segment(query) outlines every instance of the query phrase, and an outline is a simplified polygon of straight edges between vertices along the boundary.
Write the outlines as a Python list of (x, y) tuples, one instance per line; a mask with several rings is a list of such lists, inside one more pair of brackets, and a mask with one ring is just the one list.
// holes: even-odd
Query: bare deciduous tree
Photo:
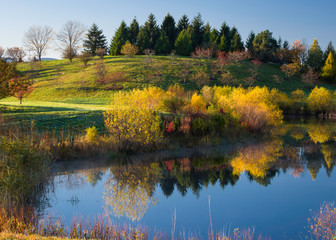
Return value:
[(53, 31), (51, 27), (45, 26), (34, 26), (29, 28), (29, 30), (25, 33), (24, 38), (24, 44), (27, 49), (27, 50), (32, 51), (34, 52), (39, 61), (41, 61), (41, 56), (45, 53), (48, 46), (48, 44), (52, 39), (52, 35)]
[(59, 46), (62, 51), (64, 57), (66, 57), (71, 62), (73, 61), (72, 60), (76, 55), (81, 44), (80, 44), (84, 36), (84, 34), (86, 30), (85, 26), (79, 22), (75, 21), (69, 21), (65, 23), (60, 31), (57, 35), (57, 39), (59, 42)]
[(11, 47), (13, 48), (8, 48), (6, 52), (6, 55), (11, 58), (15, 61), (18, 62), (22, 62), (24, 57), (26, 56), (26, 54), (24, 50), (18, 47)]
[(4, 48), (0, 46), (0, 60), (4, 54), (5, 50)]

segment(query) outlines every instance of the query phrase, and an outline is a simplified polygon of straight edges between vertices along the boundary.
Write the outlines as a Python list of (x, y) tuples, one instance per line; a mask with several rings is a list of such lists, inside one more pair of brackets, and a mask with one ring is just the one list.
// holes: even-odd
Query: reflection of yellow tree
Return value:
[(324, 143), (330, 140), (331, 140), (333, 134), (332, 130), (329, 125), (325, 124), (320, 124), (312, 123), (314, 124), (310, 124), (308, 128), (308, 133), (311, 139), (314, 143)]
[(101, 179), (102, 173), (99, 169), (90, 169), (85, 171), (86, 181), (92, 185), (93, 186), (95, 186), (98, 180), (99, 181)]
[(108, 211), (119, 217), (125, 216), (133, 221), (141, 219), (151, 204), (155, 204), (156, 201), (153, 197), (154, 190), (159, 178), (157, 164), (151, 164), (146, 166), (142, 165), (119, 168), (112, 168), (113, 175), (108, 180), (105, 185), (104, 199)]
[(305, 136), (305, 132), (303, 128), (299, 127), (292, 129), (290, 133), (291, 137), (292, 137), (297, 140), (300, 140), (304, 138)]
[(264, 178), (266, 177), (266, 171), (272, 167), (277, 159), (281, 156), (282, 144), (282, 140), (277, 139), (265, 144), (252, 145), (242, 149), (239, 153), (237, 157), (236, 157), (231, 161), (231, 165), (233, 168), (233, 174), (238, 175), (244, 171), (248, 171), (253, 177)]
[(328, 168), (329, 170), (334, 164), (335, 160), (336, 159), (332, 157), (334, 149), (334, 147), (328, 144), (322, 144), (321, 147), (321, 151), (324, 156), (324, 158)]

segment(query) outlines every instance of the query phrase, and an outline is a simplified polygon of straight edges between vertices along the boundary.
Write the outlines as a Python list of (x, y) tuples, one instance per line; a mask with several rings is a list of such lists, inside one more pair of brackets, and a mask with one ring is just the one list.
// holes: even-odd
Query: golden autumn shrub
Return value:
[(333, 97), (332, 93), (327, 89), (323, 87), (315, 87), (311, 92), (308, 98), (308, 108), (313, 112), (322, 112), (330, 110), (330, 107), (332, 103)]
[(206, 112), (206, 103), (202, 97), (196, 93), (194, 93), (192, 97), (190, 102), (190, 106), (193, 112), (199, 113), (203, 113)]
[(104, 113), (105, 121), (105, 125), (107, 129), (112, 136), (118, 148), (118, 150), (123, 152), (132, 151), (142, 148), (155, 148), (156, 145), (162, 141), (162, 132), (160, 128), (160, 117), (156, 111), (161, 107), (161, 98), (166, 93), (161, 89), (155, 87), (142, 90), (136, 90), (126, 93), (119, 93), (114, 96), (111, 107)]
[(127, 107), (113, 107), (104, 113), (105, 119), (105, 123), (106, 127), (115, 140), (118, 147), (118, 150), (122, 152), (133, 151), (140, 148), (153, 148), (157, 144), (162, 141), (162, 133), (160, 129), (160, 118), (153, 110), (147, 109), (141, 109), (132, 105)]
[(273, 104), (271, 97), (270, 92), (267, 87), (259, 88), (261, 87), (256, 87), (251, 89), (246, 90), (239, 88), (233, 90), (231, 98), (232, 98), (232, 103), (236, 113), (240, 118), (242, 122), (247, 125), (250, 129), (255, 130), (261, 130), (266, 127), (273, 126), (277, 126), (281, 124), (283, 119), (282, 112), (277, 105)]

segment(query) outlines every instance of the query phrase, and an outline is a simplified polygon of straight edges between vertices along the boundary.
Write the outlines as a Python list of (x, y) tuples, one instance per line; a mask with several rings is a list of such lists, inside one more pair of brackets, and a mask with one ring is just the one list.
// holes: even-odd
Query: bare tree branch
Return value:
[(0, 46), (0, 58), (1, 60), (4, 54), (5, 50), (4, 48)]
[(18, 47), (11, 47), (13, 48), (8, 48), (6, 52), (6, 55), (13, 59), (14, 61), (18, 62), (22, 62), (24, 57), (26, 56), (26, 54), (24, 50)]
[[(60, 31), (57, 35), (57, 39), (59, 43), (59, 47), (62, 51), (63, 56), (70, 60), (71, 63), (73, 58), (77, 53), (77, 52), (81, 45), (81, 41), (83, 40), (84, 34), (86, 31), (86, 27), (82, 24), (80, 22), (74, 21), (69, 21), (65, 23)], [(65, 54), (67, 53), (72, 53), (70, 54)]]
[(24, 38), (24, 44), (27, 49), (27, 50), (32, 51), (35, 53), (37, 58), (41, 61), (41, 58), (43, 54), (45, 54), (48, 44), (52, 39), (52, 37), (53, 31), (51, 27), (45, 26), (34, 26), (29, 28), (29, 30), (25, 33)]

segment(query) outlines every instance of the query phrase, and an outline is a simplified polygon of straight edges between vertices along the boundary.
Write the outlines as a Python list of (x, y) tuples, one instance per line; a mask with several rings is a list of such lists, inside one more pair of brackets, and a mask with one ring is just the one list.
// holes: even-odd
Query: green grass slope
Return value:
[[(93, 119), (102, 119), (102, 113), (108, 106), (114, 93), (118, 91), (126, 91), (154, 86), (166, 89), (171, 85), (177, 83), (181, 85), (187, 90), (198, 91), (198, 86), (190, 79), (190, 75), (203, 71), (208, 71), (206, 63), (195, 59), (180, 57), (154, 56), (149, 63), (145, 56), (136, 56), (132, 58), (127, 58), (123, 56), (105, 56), (104, 61), (107, 75), (113, 78), (112, 82), (102, 85), (96, 84), (96, 69), (100, 59), (96, 58), (91, 60), (86, 67), (78, 58), (71, 63), (66, 60), (40, 61), (41, 67), (38, 73), (33, 75), (34, 81), (34, 90), (28, 97), (23, 99), (24, 104), (20, 105), (18, 100), (12, 97), (0, 100), (0, 105), (7, 107), (4, 111), (6, 118), (12, 121), (36, 121), (39, 126), (63, 126), (72, 125), (76, 122), (83, 126), (92, 125)], [(270, 88), (276, 88), (287, 93), (299, 89), (309, 92), (309, 86), (302, 82), (300, 76), (296, 76), (289, 79), (281, 72), (279, 64), (262, 64), (258, 69), (257, 81), (252, 86), (266, 86)], [(250, 77), (253, 64), (250, 60), (226, 66), (225, 70), (234, 77), (228, 84), (235, 86), (250, 87), (249, 83), (246, 79)], [(216, 71), (208, 85), (224, 85), (220, 80), (220, 73)], [(31, 73), (29, 63), (19, 63), (17, 69), (26, 74)], [(189, 62), (189, 76), (185, 82), (182, 75), (185, 61)], [(335, 85), (327, 84), (321, 84), (332, 90), (336, 89)]]

